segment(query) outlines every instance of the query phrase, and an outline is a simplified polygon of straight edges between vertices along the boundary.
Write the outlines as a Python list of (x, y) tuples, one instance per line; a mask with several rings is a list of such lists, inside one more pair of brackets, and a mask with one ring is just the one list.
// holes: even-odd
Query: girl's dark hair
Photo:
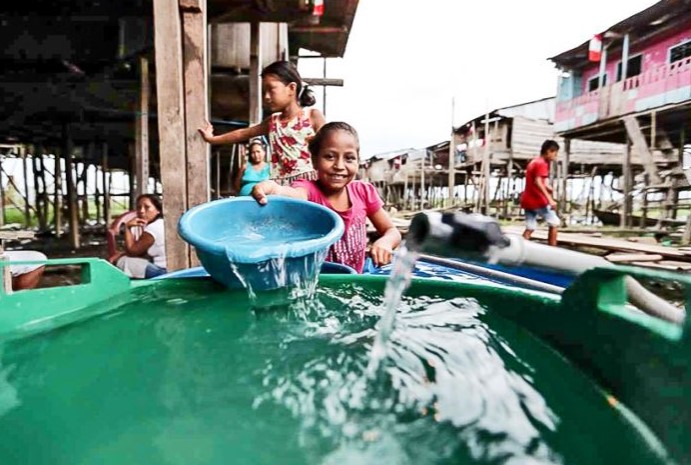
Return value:
[(159, 213), (154, 219), (153, 221), (163, 217), (163, 208), (161, 200), (156, 195), (152, 194), (141, 194), (136, 198), (135, 205), (139, 204), (140, 200), (144, 199), (148, 199), (158, 211)]
[(555, 141), (549, 139), (544, 141), (542, 145), (540, 154), (543, 155), (547, 154), (550, 150), (554, 150), (558, 151), (560, 148), (559, 144)]
[(263, 69), (261, 75), (262, 79), (268, 75), (275, 75), (283, 84), (288, 85), (291, 83), (296, 83), (296, 94), (298, 102), (301, 107), (308, 107), (316, 104), (316, 99), (311, 89), (303, 82), (295, 65), (288, 61), (276, 61)]
[(266, 148), (266, 147), (263, 140), (259, 138), (255, 138), (257, 139), (252, 139), (247, 146), (248, 150), (252, 151), (251, 150), (252, 146), (257, 145), (259, 145), (265, 152)]
[(331, 122), (323, 125), (312, 139), (308, 142), (308, 149), (311, 155), (313, 163), (314, 163), (322, 147), (323, 141), (327, 134), (337, 131), (344, 131), (352, 135), (355, 139), (357, 145), (358, 155), (359, 158), (359, 137), (357, 131), (350, 124), (343, 122)]

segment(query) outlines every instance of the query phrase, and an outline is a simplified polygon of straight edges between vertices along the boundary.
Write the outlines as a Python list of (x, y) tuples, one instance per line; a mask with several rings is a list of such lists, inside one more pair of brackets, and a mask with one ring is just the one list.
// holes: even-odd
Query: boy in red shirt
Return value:
[(526, 169), (526, 186), (521, 198), (521, 207), (525, 210), (526, 220), (526, 229), (523, 234), (524, 239), (529, 240), (537, 225), (537, 217), (541, 217), (549, 224), (548, 245), (557, 246), (557, 228), (561, 221), (555, 212), (556, 203), (552, 196), (553, 189), (546, 182), (550, 169), (550, 162), (556, 160), (560, 146), (553, 140), (544, 140), (541, 149), (540, 156), (530, 161)]

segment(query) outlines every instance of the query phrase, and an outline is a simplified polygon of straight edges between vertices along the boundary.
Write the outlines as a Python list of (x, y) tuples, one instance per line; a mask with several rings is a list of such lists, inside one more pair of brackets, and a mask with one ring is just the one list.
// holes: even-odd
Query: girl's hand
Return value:
[(139, 227), (145, 227), (147, 223), (146, 220), (139, 218), (133, 218), (135, 219), (131, 220), (126, 224), (128, 228)]
[(373, 244), (370, 251), (370, 254), (375, 265), (378, 267), (391, 263), (392, 259), (393, 253), (392, 249), (386, 241), (380, 239)]
[(275, 187), (277, 187), (276, 183), (272, 181), (263, 181), (258, 183), (254, 186), (252, 190), (251, 195), (260, 205), (266, 205), (268, 201), (267, 196), (271, 194), (275, 193)]
[(213, 126), (208, 122), (206, 122), (206, 126), (203, 128), (199, 128), (198, 131), (203, 138), (209, 144), (214, 136), (213, 131)]

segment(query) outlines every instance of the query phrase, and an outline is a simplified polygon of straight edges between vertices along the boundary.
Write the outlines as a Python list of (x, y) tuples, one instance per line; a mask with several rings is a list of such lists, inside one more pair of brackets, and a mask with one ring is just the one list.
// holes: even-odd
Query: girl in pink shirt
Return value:
[(366, 220), (370, 219), (381, 237), (372, 244), (370, 252), (375, 265), (380, 266), (391, 262), (393, 250), (400, 244), (401, 236), (383, 207), (383, 203), (373, 185), (369, 183), (354, 180), (359, 166), (359, 141), (357, 133), (353, 127), (344, 122), (332, 122), (324, 125), (309, 143), (309, 150), (317, 175), (317, 181), (305, 180), (297, 180), (290, 186), (281, 186), (273, 181), (263, 181), (253, 187), (252, 196), (261, 204), (267, 204), (267, 195), (279, 195), (311, 201), (325, 206), (337, 212), (343, 219), (345, 226), (345, 231), (341, 239), (328, 250), (327, 261), (344, 264), (353, 268), (360, 274), (363, 270), (367, 245)]

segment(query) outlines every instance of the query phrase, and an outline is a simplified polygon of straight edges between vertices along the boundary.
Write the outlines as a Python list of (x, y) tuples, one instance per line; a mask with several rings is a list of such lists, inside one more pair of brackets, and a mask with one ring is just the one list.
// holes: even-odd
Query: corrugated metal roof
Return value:
[(555, 97), (549, 97), (543, 99), (518, 105), (502, 108), (494, 111), (500, 116), (508, 118), (523, 117), (535, 120), (546, 120), (552, 122), (554, 121), (555, 107)]
[[(613, 32), (619, 34), (632, 34), (636, 37), (649, 36), (658, 32), (662, 32), (669, 28), (670, 24), (688, 22), (691, 14), (691, 0), (663, 0), (648, 8), (619, 22), (608, 28), (601, 33)], [(588, 63), (588, 49), (590, 38), (577, 47), (561, 53), (549, 59), (562, 68), (569, 69), (579, 68)], [(594, 36), (598, 31), (593, 31)]]

